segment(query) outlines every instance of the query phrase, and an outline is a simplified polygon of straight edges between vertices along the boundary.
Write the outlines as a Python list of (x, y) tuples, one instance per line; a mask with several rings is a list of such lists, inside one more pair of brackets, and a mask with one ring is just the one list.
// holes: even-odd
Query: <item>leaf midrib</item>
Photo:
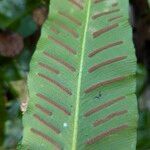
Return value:
[(90, 18), (90, 12), (91, 4), (91, 0), (88, 0), (87, 9), (86, 15), (87, 14), (86, 18), (84, 31), (83, 36), (82, 42), (81, 57), (80, 65), (79, 70), (79, 74), (77, 88), (77, 94), (76, 103), (74, 122), (73, 137), (72, 146), (72, 150), (76, 150), (77, 142), (78, 127), (79, 111), (80, 98), (81, 92), (81, 86), (82, 78), (83, 66), (84, 62), (85, 50), (86, 40), (88, 27), (88, 23)]

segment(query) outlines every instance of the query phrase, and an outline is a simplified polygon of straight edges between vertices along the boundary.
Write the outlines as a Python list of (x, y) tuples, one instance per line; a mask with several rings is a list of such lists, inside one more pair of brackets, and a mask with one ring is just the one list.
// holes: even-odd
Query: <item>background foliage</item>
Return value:
[(17, 142), (21, 140), (22, 134), (22, 125), (21, 118), (22, 114), (20, 110), (20, 106), (21, 102), (27, 100), (26, 91), (26, 77), (29, 70), (29, 63), (32, 55), (35, 49), (35, 46), (40, 34), (40, 29), (46, 17), (48, 10), (47, 5), (48, 7), (49, 0), (35, 0), (34, 2), (29, 0), (0, 0), (0, 56), (0, 115), (0, 145), (4, 145), (0, 147), (0, 149), (16, 149)]
[[(27, 103), (26, 77), (29, 70), (29, 63), (32, 55), (35, 49), (36, 44), (40, 34), (41, 25), (42, 25), (47, 15), (48, 7), (49, 0), (34, 0), (34, 4), (32, 0), (0, 0), (0, 145), (2, 145), (0, 149), (16, 149), (16, 144), (21, 140), (22, 136), (22, 125), (21, 118), (22, 114), (20, 110), (20, 105), (23, 101), (22, 108), (24, 111)], [(149, 8), (148, 1), (144, 0), (130, 0), (131, 4), (131, 14), (130, 12), (131, 19), (130, 19), (133, 29), (133, 38), (137, 54), (138, 63), (139, 63), (137, 70), (137, 91), (139, 103), (139, 110), (140, 116), (139, 123), (138, 136), (138, 140), (137, 149), (142, 150), (150, 150), (150, 51), (150, 44), (150, 33), (148, 32), (150, 29), (150, 12)]]

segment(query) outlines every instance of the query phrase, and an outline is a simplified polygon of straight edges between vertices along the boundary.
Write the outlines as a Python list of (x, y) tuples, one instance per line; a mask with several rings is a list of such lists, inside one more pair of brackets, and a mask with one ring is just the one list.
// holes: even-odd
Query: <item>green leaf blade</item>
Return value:
[(30, 72), (28, 81), (29, 85), (30, 100), (28, 109), (24, 116), (24, 123), (25, 127), (24, 132), (23, 145), (28, 147), (33, 150), (39, 148), (45, 150), (49, 149), (80, 150), (92, 150), (90, 149), (105, 150), (113, 149), (120, 150), (131, 150), (135, 149), (136, 145), (137, 107), (135, 94), (135, 81), (136, 63), (135, 54), (132, 41), (131, 29), (127, 20), (128, 16), (128, 2), (116, 1), (112, 3), (112, 1), (94, 1), (90, 0), (84, 1), (63, 0), (63, 5), (59, 0), (51, 1), (50, 14), (43, 28), (41, 37), (37, 46), (37, 50), (32, 58)]

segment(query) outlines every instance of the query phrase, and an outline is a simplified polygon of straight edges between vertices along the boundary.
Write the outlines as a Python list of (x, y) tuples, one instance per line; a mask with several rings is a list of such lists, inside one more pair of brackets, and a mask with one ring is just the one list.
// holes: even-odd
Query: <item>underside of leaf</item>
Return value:
[(126, 150), (135, 150), (136, 144), (137, 109), (135, 90), (136, 84), (135, 80), (136, 64), (135, 54), (132, 39), (131, 28), (128, 21), (128, 1), (119, 0), (51, 0), (50, 10), (48, 18), (43, 27), (42, 34), (37, 46), (37, 49), (32, 59), (28, 81), (30, 99), (28, 108), (24, 116), (24, 135), (21, 149), (40, 150)]

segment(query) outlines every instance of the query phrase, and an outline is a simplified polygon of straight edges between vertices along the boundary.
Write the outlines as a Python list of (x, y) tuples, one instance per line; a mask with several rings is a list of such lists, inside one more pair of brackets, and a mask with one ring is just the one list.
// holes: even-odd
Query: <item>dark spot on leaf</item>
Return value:
[(101, 91), (99, 91), (98, 95), (93, 98), (98, 99), (100, 99), (102, 95), (101, 96)]

